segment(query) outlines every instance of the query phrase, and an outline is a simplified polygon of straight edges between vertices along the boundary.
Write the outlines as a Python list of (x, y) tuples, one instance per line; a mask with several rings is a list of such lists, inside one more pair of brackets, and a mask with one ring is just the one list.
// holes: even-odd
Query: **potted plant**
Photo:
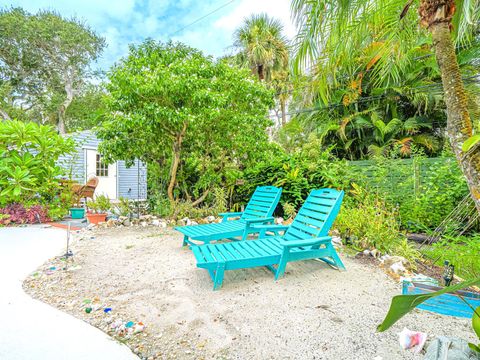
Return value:
[(88, 201), (87, 206), (88, 210), (86, 215), (88, 220), (90, 224), (98, 224), (101, 222), (105, 222), (106, 218), (108, 214), (107, 212), (111, 209), (111, 205), (110, 200), (107, 196), (100, 195), (95, 198), (95, 201)]
[(65, 189), (62, 194), (65, 199), (70, 199), (71, 204), (72, 204), (70, 208), (69, 207), (70, 214), (72, 219), (80, 219), (84, 218), (85, 214), (85, 208), (80, 205), (80, 195), (74, 192), (72, 187), (72, 183), (68, 182), (64, 183)]

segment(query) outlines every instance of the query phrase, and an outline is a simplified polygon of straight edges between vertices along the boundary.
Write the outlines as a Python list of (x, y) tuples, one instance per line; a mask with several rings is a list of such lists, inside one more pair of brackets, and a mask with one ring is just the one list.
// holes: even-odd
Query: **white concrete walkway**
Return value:
[(99, 330), (82, 321), (28, 296), (22, 289), (22, 282), (25, 277), (48, 259), (65, 251), (66, 231), (61, 229), (48, 229), (37, 226), (23, 228), (0, 228), (0, 359), (5, 360), (88, 360), (102, 359), (129, 360), (139, 360), (126, 346), (118, 343)]

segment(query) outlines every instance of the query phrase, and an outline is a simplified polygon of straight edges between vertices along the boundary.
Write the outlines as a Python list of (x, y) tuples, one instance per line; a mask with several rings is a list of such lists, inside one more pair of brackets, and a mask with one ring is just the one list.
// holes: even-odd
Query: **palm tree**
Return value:
[(270, 81), (273, 71), (285, 70), (288, 65), (288, 50), (287, 41), (283, 34), (283, 26), (281, 22), (276, 19), (271, 18), (266, 14), (262, 13), (245, 19), (243, 25), (235, 31), (234, 38), (234, 45), (239, 51), (237, 56), (240, 64), (249, 66), (254, 74), (261, 80)]
[[(369, 71), (369, 76), (376, 78), (378, 82), (388, 82), (400, 73), (398, 69), (405, 65), (405, 52), (413, 46), (414, 38), (408, 35), (413, 31), (415, 13), (408, 9), (417, 7), (417, 3), (411, 0), (405, 5), (406, 0), (320, 0), (316, 1), (302, 0), (292, 0), (292, 9), (299, 27), (296, 46), (295, 67), (298, 71), (316, 63), (327, 64), (327, 68), (334, 70), (339, 58), (353, 58), (352, 54), (358, 54), (358, 49), (366, 49), (369, 45), (372, 51), (367, 56), (364, 71)], [(418, 10), (421, 23), (430, 34), (442, 81), (447, 114), (447, 133), (453, 150), (467, 180), (472, 198), (480, 213), (480, 147), (478, 143), (463, 152), (462, 147), (467, 140), (472, 138), (472, 124), (467, 105), (467, 97), (455, 51), (455, 44), (466, 44), (477, 34), (480, 15), (480, 0), (461, 1), (449, 0), (419, 0)], [(336, 82), (335, 72), (328, 72), (320, 76), (324, 83), (322, 98), (328, 101), (330, 87), (325, 84)], [(352, 66), (349, 73), (358, 75), (358, 71)], [(455, 30), (455, 39), (451, 34)]]
[(289, 83), (289, 74), (288, 70), (289, 60), (289, 53), (287, 41), (283, 34), (283, 26), (281, 22), (276, 19), (270, 17), (266, 14), (257, 14), (245, 19), (243, 25), (235, 31), (234, 38), (234, 47), (238, 49), (236, 58), (239, 65), (249, 67), (254, 75), (261, 81), (266, 81), (269, 85), (273, 87), (278, 95), (278, 99), (282, 116), (282, 125), (286, 124), (286, 106)]

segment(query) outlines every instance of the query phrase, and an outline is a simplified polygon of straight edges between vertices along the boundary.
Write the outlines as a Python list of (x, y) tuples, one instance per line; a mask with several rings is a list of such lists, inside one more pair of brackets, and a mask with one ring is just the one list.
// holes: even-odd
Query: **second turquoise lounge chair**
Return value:
[(293, 222), (290, 226), (276, 225), (254, 225), (257, 231), (264, 235), (266, 231), (277, 233), (284, 230), (284, 235), (266, 237), (255, 240), (204, 245), (192, 247), (198, 267), (207, 269), (214, 283), (213, 288), (218, 289), (222, 284), (225, 270), (232, 270), (265, 266), (274, 272), (276, 280), (283, 275), (288, 262), (309, 259), (319, 259), (340, 269), (345, 270), (344, 266), (332, 244), (331, 239), (328, 233), (339, 211), (345, 192), (332, 189), (321, 189), (312, 191), (299, 211)]
[[(218, 214), (223, 218), (221, 223), (216, 223), (175, 227), (175, 229), (184, 235), (183, 245), (199, 245), (191, 240), (207, 243), (216, 240), (238, 238), (245, 240), (250, 233), (257, 233), (260, 231), (253, 228), (253, 224), (264, 224), (273, 223), (274, 220), (272, 215), (280, 199), (282, 189), (272, 186), (257, 187), (248, 204), (243, 212), (227, 213)], [(239, 217), (239, 220), (228, 220), (234, 217)]]

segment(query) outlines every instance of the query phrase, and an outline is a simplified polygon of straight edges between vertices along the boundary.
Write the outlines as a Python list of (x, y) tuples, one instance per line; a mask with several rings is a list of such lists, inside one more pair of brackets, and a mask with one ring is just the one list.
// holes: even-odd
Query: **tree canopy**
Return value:
[[(98, 134), (103, 141), (101, 149), (110, 160), (121, 159), (132, 161), (136, 158), (168, 170), (168, 198), (172, 203), (181, 198), (197, 197), (197, 203), (203, 200), (214, 185), (227, 182), (231, 173), (253, 162), (269, 144), (265, 129), (271, 124), (266, 114), (273, 103), (273, 93), (254, 79), (248, 70), (235, 68), (224, 61), (217, 61), (205, 56), (199, 51), (179, 43), (161, 44), (150, 39), (138, 46), (131, 46), (129, 54), (109, 71), (107, 89), (108, 93), (107, 102), (108, 114)], [(193, 193), (187, 181), (192, 185)]]
[(31, 14), (20, 8), (13, 8), (0, 11), (0, 88), (0, 117), (6, 119), (18, 116), (41, 123), (49, 123), (57, 126), (60, 132), (65, 132), (65, 113), (87, 78), (92, 74), (91, 63), (99, 57), (105, 45), (104, 40), (84, 24), (76, 19), (66, 19), (51, 11), (41, 11), (36, 14)]

